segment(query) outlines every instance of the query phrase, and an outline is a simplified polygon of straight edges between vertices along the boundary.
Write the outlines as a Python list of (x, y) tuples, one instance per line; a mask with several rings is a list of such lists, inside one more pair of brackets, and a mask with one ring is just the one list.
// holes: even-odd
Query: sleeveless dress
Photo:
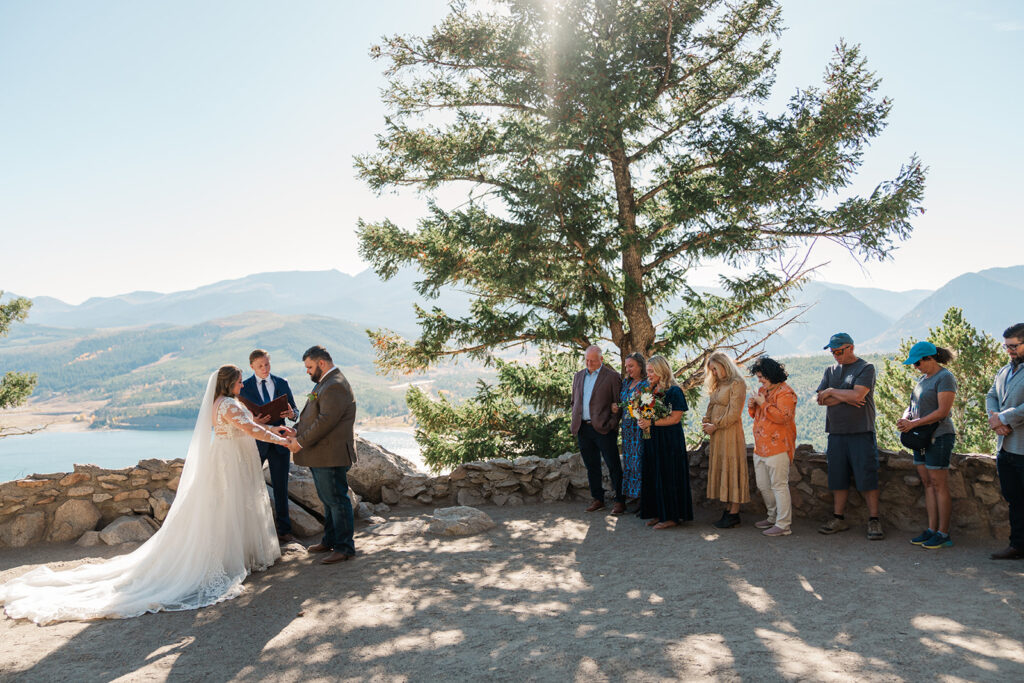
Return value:
[(208, 439), (194, 460), (191, 447), (176, 497), (161, 528), (141, 546), (126, 555), (57, 572), (42, 566), (0, 586), (0, 600), (8, 616), (45, 624), (59, 621), (133, 617), (149, 612), (196, 609), (236, 597), (244, 590), (242, 583), (250, 571), (263, 571), (281, 556), (269, 499), (254, 438), (284, 445), (287, 441), (254, 422), (251, 413), (234, 398), (224, 398), (214, 409), (212, 443), (209, 430), (196, 429), (196, 437)]
[[(638, 498), (641, 493), (643, 441), (637, 421), (624, 410), (620, 428), (622, 443), (623, 484), (623, 495), (629, 498)], [(620, 402), (626, 402), (634, 392), (646, 390), (650, 387), (648, 380), (642, 379), (632, 390), (628, 389), (630, 382), (624, 382), (620, 395)]]
[[(643, 440), (643, 449), (640, 516), (645, 519), (656, 518), (660, 521), (687, 521), (693, 519), (692, 494), (690, 487), (689, 467), (682, 422), (673, 425), (651, 427), (651, 438)], [(668, 389), (663, 399), (673, 411), (688, 409), (683, 391), (676, 385)]]

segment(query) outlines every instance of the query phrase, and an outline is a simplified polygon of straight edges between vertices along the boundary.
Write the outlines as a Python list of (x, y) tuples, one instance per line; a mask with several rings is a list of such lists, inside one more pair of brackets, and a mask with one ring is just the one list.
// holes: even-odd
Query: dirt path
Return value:
[[(654, 533), (635, 517), (585, 516), (580, 503), (510, 508), (483, 507), (499, 525), (486, 535), (460, 539), (370, 534), (361, 526), (356, 540), (361, 556), (351, 562), (325, 568), (304, 553), (290, 553), (270, 571), (250, 579), (248, 592), (238, 599), (200, 611), (156, 614), (128, 620), (36, 626), (7, 619), (0, 621), (0, 678), (24, 680), (500, 680), (595, 681), (681, 679), (741, 680), (1024, 681), (1024, 564), (989, 561), (993, 543), (961, 541), (953, 550), (924, 551), (897, 534), (882, 542), (868, 542), (860, 529), (824, 538), (808, 522), (798, 523), (793, 537), (766, 540), (751, 525), (719, 533), (709, 525), (716, 512), (699, 510), (697, 522), (680, 529)], [(70, 562), (104, 553), (72, 546), (51, 545), (0, 553), (0, 582), (42, 562)], [(392, 516), (422, 514), (423, 510), (403, 510)]]

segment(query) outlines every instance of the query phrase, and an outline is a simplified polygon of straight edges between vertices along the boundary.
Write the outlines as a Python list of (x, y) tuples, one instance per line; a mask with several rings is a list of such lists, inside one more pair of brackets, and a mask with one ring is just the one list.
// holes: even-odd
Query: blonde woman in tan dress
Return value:
[(723, 529), (740, 526), (740, 505), (749, 502), (749, 479), (746, 452), (746, 445), (742, 422), (742, 414), (745, 403), (746, 389), (745, 381), (736, 363), (727, 354), (716, 350), (708, 357), (705, 368), (705, 387), (709, 396), (708, 408), (703, 420), (702, 429), (710, 437), (707, 494), (708, 498), (722, 501), (728, 504), (721, 518), (713, 525)]

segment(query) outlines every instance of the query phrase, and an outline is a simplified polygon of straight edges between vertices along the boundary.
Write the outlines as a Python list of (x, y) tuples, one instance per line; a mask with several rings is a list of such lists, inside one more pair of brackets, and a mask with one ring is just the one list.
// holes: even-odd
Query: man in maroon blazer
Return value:
[(585, 368), (574, 375), (572, 388), (571, 421), (571, 431), (576, 437), (587, 472), (592, 501), (586, 511), (593, 512), (605, 507), (601, 463), (602, 457), (608, 468), (610, 477), (615, 492), (615, 502), (611, 514), (623, 514), (625, 510), (625, 499), (622, 493), (622, 468), (618, 447), (618, 428), (620, 416), (618, 405), (621, 388), (621, 376), (602, 362), (602, 350), (596, 346), (590, 346), (585, 353)]

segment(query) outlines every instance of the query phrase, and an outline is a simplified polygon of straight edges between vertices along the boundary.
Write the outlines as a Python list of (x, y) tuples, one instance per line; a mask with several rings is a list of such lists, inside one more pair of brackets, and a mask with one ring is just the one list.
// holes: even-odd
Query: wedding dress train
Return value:
[(281, 444), (287, 441), (254, 422), (251, 413), (232, 397), (213, 401), (216, 372), (207, 386), (175, 499), (161, 528), (137, 550), (122, 556), (57, 572), (45, 567), (37, 568), (0, 586), (0, 601), (9, 617), (29, 619), (41, 625), (58, 621), (133, 617), (149, 612), (196, 609), (236, 597), (244, 590), (242, 583), (250, 571), (263, 571), (281, 556), (267, 491), (254, 438)]

